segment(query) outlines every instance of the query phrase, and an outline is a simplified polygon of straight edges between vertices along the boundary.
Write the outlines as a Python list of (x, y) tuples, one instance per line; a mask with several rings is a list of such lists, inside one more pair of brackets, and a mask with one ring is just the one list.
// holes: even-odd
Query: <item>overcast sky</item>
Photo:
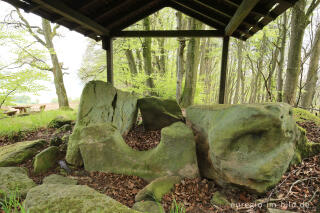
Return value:
[[(87, 38), (77, 32), (71, 31), (63, 27), (59, 27), (59, 32), (64, 36), (61, 38), (55, 38), (54, 41), (55, 49), (60, 62), (62, 62), (68, 70), (63, 71), (69, 73), (69, 75), (64, 75), (64, 81), (66, 88), (68, 96), (74, 99), (80, 97), (82, 90), (83, 86), (80, 80), (77, 75), (77, 73), (80, 67), (83, 55), (85, 51), (87, 43)], [(52, 99), (57, 97), (55, 91), (53, 81), (47, 85), (49, 89), (48, 91), (44, 91), (39, 94), (39, 96), (32, 96), (33, 101), (37, 99), (42, 103), (49, 103)], [(14, 9), (12, 6), (0, 0), (0, 16), (2, 21), (5, 15), (9, 14), (12, 9)], [(41, 17), (37, 16), (30, 13), (24, 16), (32, 23), (36, 23), (41, 24)], [(0, 57), (5, 54), (6, 51), (5, 48), (0, 48)]]

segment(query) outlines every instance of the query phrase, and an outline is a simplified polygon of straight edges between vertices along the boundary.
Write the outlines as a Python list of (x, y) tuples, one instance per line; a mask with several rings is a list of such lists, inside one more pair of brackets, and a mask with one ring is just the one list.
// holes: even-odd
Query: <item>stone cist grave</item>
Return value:
[[(200, 176), (213, 180), (222, 187), (239, 187), (258, 193), (263, 193), (278, 183), (290, 164), (297, 163), (304, 157), (308, 157), (309, 153), (316, 153), (320, 150), (319, 146), (308, 142), (303, 131), (295, 123), (290, 105), (280, 103), (272, 104), (233, 105), (193, 106), (186, 109), (186, 118), (188, 126), (183, 123), (183, 118), (180, 107), (176, 102), (150, 97), (138, 99), (131, 94), (120, 91), (109, 84), (99, 81), (94, 81), (87, 84), (82, 94), (78, 119), (74, 131), (69, 140), (66, 160), (71, 164), (84, 167), (88, 171), (98, 171), (138, 176), (150, 181), (166, 176), (178, 176), (182, 178), (192, 178)], [(144, 124), (146, 129), (161, 129), (161, 141), (157, 147), (147, 151), (140, 151), (134, 150), (127, 145), (122, 136), (126, 134), (136, 122), (138, 107), (140, 108)], [(152, 121), (158, 124), (152, 126)]]
[(186, 113), (187, 122), (192, 126), (196, 135), (198, 163), (201, 175), (209, 179), (213, 179), (220, 185), (224, 187), (236, 186), (248, 189), (254, 192), (263, 193), (278, 183), (290, 164), (297, 154), (300, 154), (300, 147), (306, 147), (302, 142), (306, 140), (304, 135), (297, 126), (294, 120), (292, 111), (290, 105), (280, 103), (278, 104), (234, 105), (194, 106), (187, 108)]

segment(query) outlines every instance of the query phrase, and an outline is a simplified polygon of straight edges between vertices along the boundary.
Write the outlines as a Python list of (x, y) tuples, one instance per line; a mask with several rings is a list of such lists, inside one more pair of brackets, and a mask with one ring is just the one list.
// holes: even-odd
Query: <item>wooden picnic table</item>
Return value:
[(32, 107), (30, 106), (13, 106), (12, 108), (19, 110), (19, 112), (20, 114), (25, 113), (28, 111), (26, 110)]

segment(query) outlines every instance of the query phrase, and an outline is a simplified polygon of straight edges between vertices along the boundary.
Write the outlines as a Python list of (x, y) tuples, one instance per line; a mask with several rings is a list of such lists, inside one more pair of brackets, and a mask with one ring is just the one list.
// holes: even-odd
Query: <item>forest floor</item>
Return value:
[[(184, 179), (180, 184), (176, 184), (172, 191), (164, 196), (162, 203), (167, 213), (168, 212), (174, 200), (184, 206), (188, 213), (235, 212), (266, 212), (267, 207), (271, 207), (284, 210), (289, 210), (301, 212), (320, 212), (320, 155), (308, 159), (304, 159), (302, 163), (296, 166), (292, 166), (283, 176), (278, 185), (264, 195), (257, 195), (241, 190), (231, 190), (225, 191), (211, 180), (202, 178), (188, 179)], [(74, 169), (70, 177), (74, 179), (78, 180), (78, 184), (87, 185), (102, 193), (107, 195), (127, 206), (132, 207), (135, 202), (135, 195), (143, 188), (147, 185), (147, 182), (138, 177), (125, 175), (109, 174), (101, 172), (87, 172), (82, 169)], [(145, 131), (142, 126), (136, 126), (125, 138), (127, 144), (131, 147), (138, 150), (147, 150), (156, 147), (160, 141), (160, 131)], [(0, 146), (11, 144), (20, 141), (43, 139), (48, 141), (55, 136), (54, 129), (41, 128), (18, 137), (0, 137)], [(306, 129), (308, 139), (315, 142), (320, 143), (320, 126), (313, 122), (307, 121), (297, 123)], [(30, 177), (38, 184), (42, 183), (43, 178), (51, 174), (60, 174), (61, 170), (58, 166), (45, 174), (37, 175), (33, 174), (32, 159), (20, 165), (28, 169)], [(218, 191), (223, 192), (231, 203), (229, 206), (215, 206), (211, 204), (212, 194)], [(69, 134), (72, 132), (62, 132), (60, 136), (64, 134)]]

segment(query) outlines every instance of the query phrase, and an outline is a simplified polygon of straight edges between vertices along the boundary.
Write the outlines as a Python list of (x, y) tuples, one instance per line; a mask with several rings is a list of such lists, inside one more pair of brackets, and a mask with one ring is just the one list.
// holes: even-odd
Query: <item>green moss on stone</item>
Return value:
[(214, 193), (212, 198), (211, 200), (211, 204), (221, 206), (230, 206), (230, 202), (227, 200), (226, 196), (222, 194), (222, 193), (218, 191), (219, 192), (216, 192)]
[(180, 182), (181, 178), (178, 176), (164, 176), (166, 177), (161, 177), (154, 180), (150, 183), (137, 194), (134, 201), (139, 202), (145, 200), (150, 200), (159, 202), (161, 201), (163, 196), (169, 192), (170, 192), (174, 185)]
[(54, 146), (53, 146), (44, 150), (35, 156), (33, 165), (35, 174), (42, 173), (47, 171), (55, 166), (57, 162), (60, 157), (60, 152), (58, 147)]
[(153, 201), (145, 201), (143, 202), (138, 202), (134, 204), (133, 209), (139, 211), (139, 212), (148, 213), (165, 213), (165, 211), (161, 204)]
[(69, 153), (76, 150), (75, 147), (68, 146), (67, 161), (72, 164), (77, 163), (83, 160), (86, 171), (100, 171), (139, 176), (149, 181), (153, 180), (159, 177), (171, 175), (194, 178), (199, 175), (198, 171), (196, 154), (194, 137), (191, 129), (181, 122), (177, 122), (161, 130), (161, 140), (159, 145), (154, 149), (146, 151), (140, 151), (134, 150), (125, 143), (120, 133), (115, 127), (108, 123), (92, 125), (87, 127), (81, 128), (81, 131), (75, 133), (72, 137), (78, 136), (72, 140), (79, 142), (77, 145), (82, 151), (77, 153), (78, 158), (74, 158), (75, 155), (70, 156)]
[(32, 157), (36, 155), (36, 153), (44, 147), (46, 143), (46, 141), (42, 140), (39, 140), (35, 141), (29, 141), (21, 142), (1, 147), (0, 148), (0, 167), (10, 166), (14, 166), (32, 158)]
[(53, 213), (94, 213), (98, 212), (109, 213), (138, 213), (138, 212), (127, 207), (107, 196), (98, 192), (91, 188), (87, 186), (74, 185), (56, 184), (44, 184), (33, 188), (29, 191), (25, 200), (24, 205), (25, 209), (31, 213), (44, 213), (48, 212)]
[(10, 193), (14, 193), (17, 192), (18, 196), (25, 197), (28, 191), (36, 185), (28, 176), (27, 174), (27, 170), (23, 168), (17, 167), (0, 167), (0, 200), (5, 197), (9, 197)]
[(75, 185), (77, 184), (77, 180), (72, 179), (59, 175), (55, 174), (51, 174), (53, 175), (48, 176), (43, 179), (43, 184), (62, 184), (71, 185)]
[(145, 97), (147, 98), (142, 98), (138, 100), (138, 106), (142, 115), (143, 123), (144, 127), (149, 130), (158, 130), (168, 126), (175, 122), (176, 122), (184, 120), (181, 109), (176, 100), (166, 99), (162, 99), (154, 97)]
[(192, 106), (186, 109), (186, 115), (187, 121), (195, 131), (197, 144), (198, 162), (201, 173), (205, 177), (213, 179), (222, 186), (237, 186), (241, 188), (245, 187), (250, 190), (259, 193), (263, 193), (278, 183), (294, 157), (297, 143), (301, 140), (298, 129), (294, 120), (292, 110), (289, 105), (281, 103), (275, 103), (271, 104), (251, 104), (229, 105), (197, 106)]

